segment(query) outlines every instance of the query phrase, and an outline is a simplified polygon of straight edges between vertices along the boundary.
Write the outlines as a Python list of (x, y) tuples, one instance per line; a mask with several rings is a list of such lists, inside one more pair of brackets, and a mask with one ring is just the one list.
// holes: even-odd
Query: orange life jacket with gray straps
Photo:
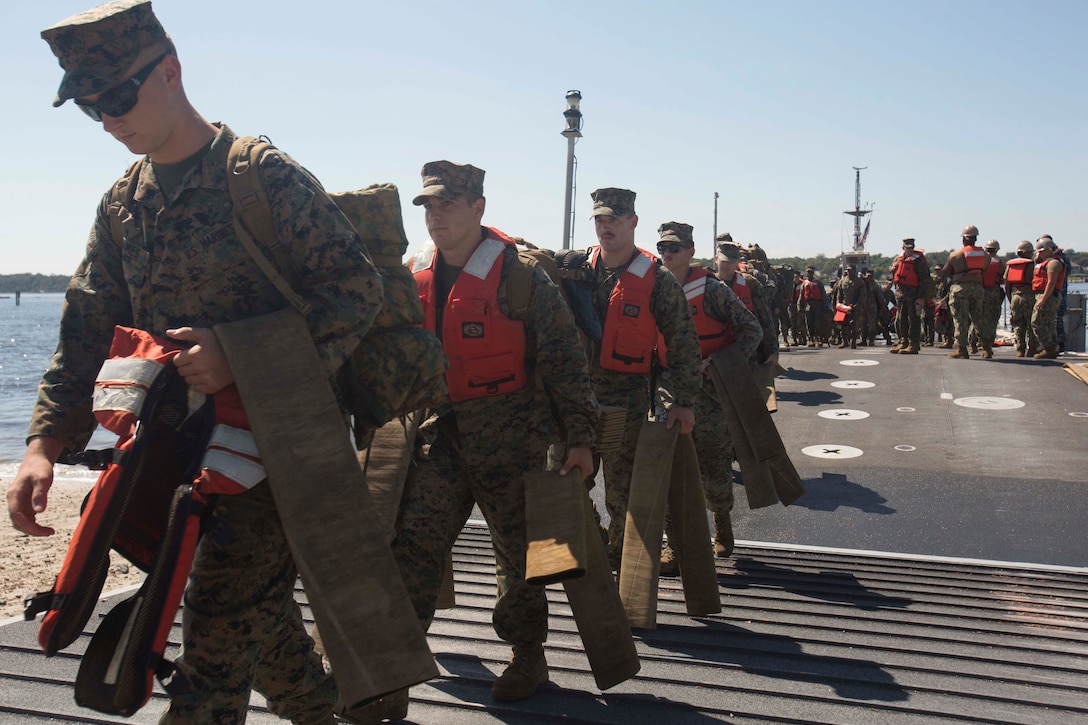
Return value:
[[(599, 363), (602, 369), (625, 373), (646, 374), (650, 372), (653, 353), (658, 337), (656, 321), (651, 308), (652, 293), (656, 275), (657, 259), (639, 248), (638, 253), (622, 272), (610, 296), (603, 326)], [(593, 247), (590, 256), (590, 265), (595, 268), (600, 256), (600, 247)]]
[(435, 271), (439, 254), (429, 247), (430, 260), (418, 257), (416, 261), (422, 268), (413, 272), (423, 306), (425, 328), (438, 333), (450, 366), (445, 375), (451, 401), (456, 402), (513, 392), (527, 385), (525, 322), (505, 316), (499, 308), (498, 293), (505, 248), (517, 249), (515, 242), (500, 231), (488, 227), (488, 235), (477, 247), (459, 274), (444, 302), (440, 332), (438, 328), (438, 296)]
[(237, 391), (233, 386), (211, 397), (190, 390), (171, 361), (183, 347), (143, 331), (119, 326), (115, 330), (111, 351), (96, 380), (92, 407), (100, 424), (120, 436), (113, 450), (83, 452), (70, 459), (103, 470), (87, 499), (53, 589), (28, 597), (24, 614), (28, 618), (45, 611), (38, 633), (39, 644), (48, 657), (67, 647), (81, 635), (97, 602), (108, 570), (111, 547), (148, 574), (138, 593), (115, 606), (100, 622), (82, 658), (75, 685), (76, 702), (82, 706), (111, 714), (132, 715), (149, 699), (155, 675), (169, 691), (182, 687), (182, 679), (175, 679), (173, 665), (162, 656), (192, 563), (206, 507), (212, 495), (241, 493), (265, 478)]

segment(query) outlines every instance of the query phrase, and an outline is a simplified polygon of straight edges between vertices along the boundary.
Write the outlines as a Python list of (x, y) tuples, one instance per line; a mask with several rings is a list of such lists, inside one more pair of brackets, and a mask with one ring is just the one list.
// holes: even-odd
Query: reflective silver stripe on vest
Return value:
[(653, 267), (653, 261), (645, 255), (640, 253), (636, 259), (631, 263), (627, 269), (627, 271), (640, 278), (644, 277), (648, 271)]
[(219, 473), (248, 489), (266, 478), (266, 472), (260, 462), (252, 459), (259, 458), (259, 452), (251, 431), (220, 424), (215, 426), (206, 452), (200, 468)]
[(689, 302), (696, 298), (705, 292), (707, 279), (706, 277), (691, 281), (685, 284), (683, 288), (687, 299)]
[(93, 411), (119, 411), (138, 414), (143, 405), (147, 390), (164, 367), (163, 363), (154, 360), (142, 358), (120, 358), (105, 360), (96, 378), (92, 401)]
[(490, 237), (481, 242), (463, 269), (463, 271), (482, 280), (486, 278), (496, 259), (502, 252), (506, 244)]

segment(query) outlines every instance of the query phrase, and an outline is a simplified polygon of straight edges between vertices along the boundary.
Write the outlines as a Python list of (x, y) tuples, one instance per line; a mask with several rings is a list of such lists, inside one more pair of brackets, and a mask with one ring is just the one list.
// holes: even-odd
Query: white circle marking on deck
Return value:
[(990, 410), (1009, 410), (1024, 407), (1025, 403), (1017, 399), (992, 396), (970, 396), (962, 398), (956, 398), (953, 402), (957, 405), (968, 408)]
[(854, 447), (834, 444), (824, 444), (820, 445), (808, 446), (802, 449), (802, 453), (812, 457), (828, 459), (842, 459), (858, 457), (864, 454), (862, 450)]
[(834, 409), (830, 410), (823, 410), (818, 413), (819, 417), (835, 420), (859, 420), (868, 418), (870, 414), (864, 411), (848, 409)]
[(896, 408), (897, 412), (916, 412), (916, 409), (912, 407), (898, 407), (900, 408)]
[(1088, 418), (1088, 412), (1070, 412), (1069, 415), (1076, 418)]
[(902, 444), (894, 447), (895, 450), (904, 452), (908, 452), (915, 451), (917, 447), (909, 445)]
[(831, 386), (837, 388), (862, 389), (875, 387), (875, 383), (867, 381), (851, 380), (832, 381)]
[(879, 361), (871, 359), (851, 359), (840, 361), (839, 365), (852, 366), (871, 366), (880, 365)]

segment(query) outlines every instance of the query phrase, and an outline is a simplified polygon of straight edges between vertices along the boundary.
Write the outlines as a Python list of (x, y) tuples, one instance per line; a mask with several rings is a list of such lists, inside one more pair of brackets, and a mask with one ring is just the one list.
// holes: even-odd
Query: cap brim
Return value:
[(606, 207), (598, 207), (593, 210), (591, 214), (591, 218), (594, 218), (598, 216), (621, 216), (616, 211), (610, 208)]
[(451, 200), (456, 198), (461, 195), (450, 193), (446, 186), (436, 184), (424, 188), (418, 195), (413, 198), (412, 203), (417, 206), (422, 205), (425, 199), (432, 197), (437, 197), (442, 199)]

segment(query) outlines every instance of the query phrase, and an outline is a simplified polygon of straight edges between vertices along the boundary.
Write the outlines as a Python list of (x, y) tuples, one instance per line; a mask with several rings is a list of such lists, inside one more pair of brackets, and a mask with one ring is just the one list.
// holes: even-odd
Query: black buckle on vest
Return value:
[(105, 449), (103, 450), (91, 450), (74, 453), (68, 456), (68, 462), (73, 465), (83, 465), (92, 470), (106, 470), (110, 464), (116, 462), (123, 464), (124, 452), (117, 449)]

